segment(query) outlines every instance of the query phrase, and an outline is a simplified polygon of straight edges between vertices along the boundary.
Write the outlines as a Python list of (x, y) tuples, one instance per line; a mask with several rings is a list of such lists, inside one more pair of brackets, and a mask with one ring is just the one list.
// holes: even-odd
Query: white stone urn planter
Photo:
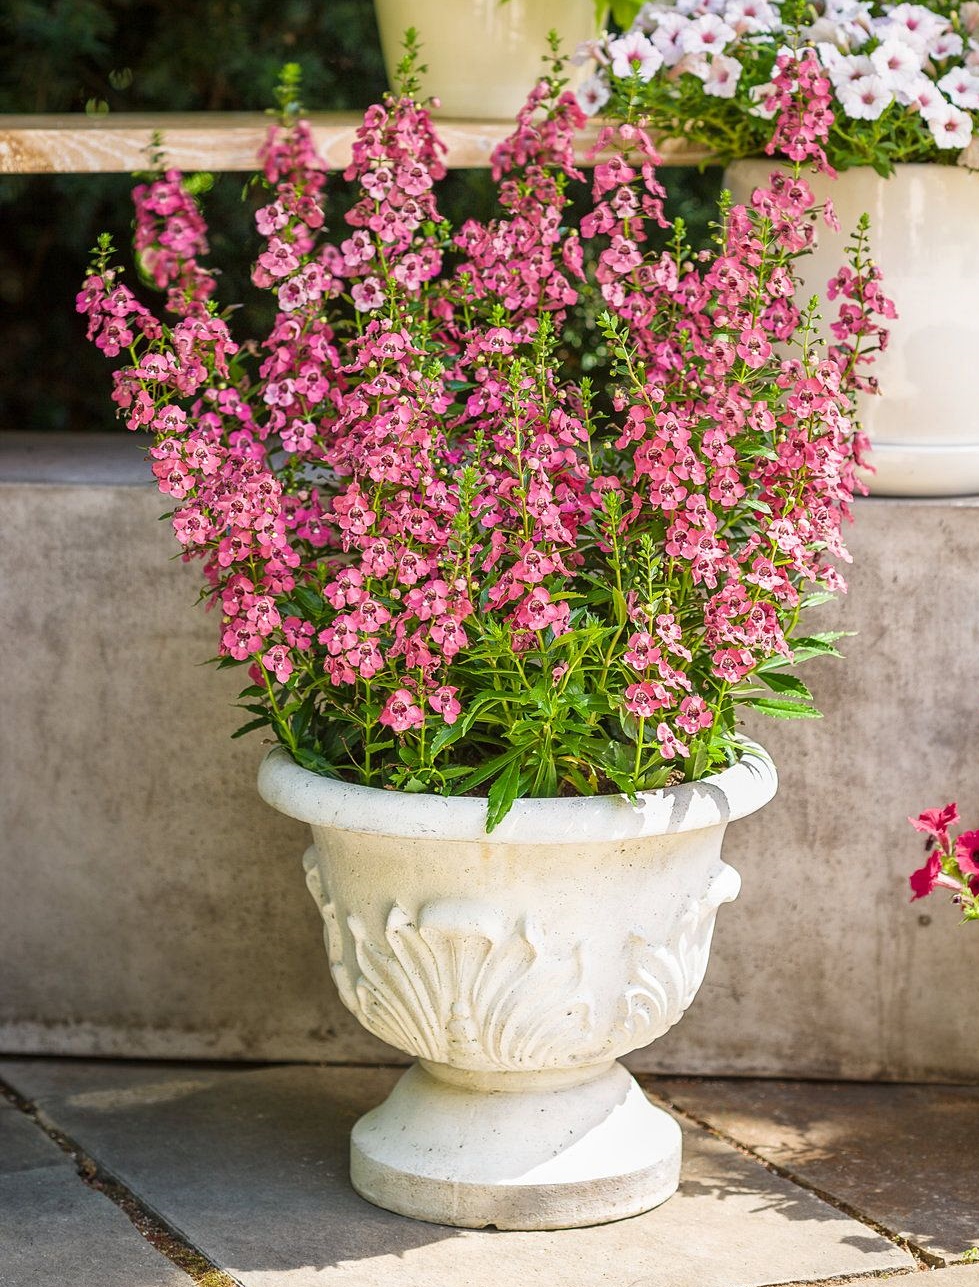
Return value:
[[(403, 53), (404, 32), (411, 26), (417, 30), (421, 47), (420, 63), (428, 69), (421, 75), (422, 95), (437, 95), (443, 116), (512, 120), (543, 72), (542, 59), (549, 53), (548, 32), (554, 28), (562, 38), (562, 52), (571, 54), (579, 43), (596, 35), (595, 0), (375, 0), (375, 10), (388, 78), (392, 84)], [(587, 69), (570, 67), (569, 74), (585, 77)]]
[(356, 1190), (376, 1205), (417, 1218), (472, 1228), (550, 1229), (606, 1222), (652, 1209), (678, 1188), (681, 1141), (677, 1122), (652, 1104), (617, 1058), (660, 1037), (679, 1020), (703, 981), (717, 908), (739, 892), (740, 878), (720, 857), (725, 825), (758, 809), (774, 795), (778, 777), (764, 750), (747, 742), (738, 764), (706, 780), (642, 794), (635, 806), (621, 796), (520, 800), (490, 836), (485, 835), (486, 800), (403, 794), (349, 785), (302, 770), (281, 747), (270, 752), (259, 772), (259, 791), (268, 804), (311, 825), (314, 843), (304, 857), (308, 886), (322, 913), (331, 970), (343, 1002), (370, 1032), (417, 1059), (385, 1102), (357, 1122), (351, 1142), (351, 1178)]
[[(832, 199), (843, 230), (838, 236), (820, 224), (818, 248), (795, 262), (803, 284), (800, 296), (825, 295), (826, 283), (842, 264), (845, 240), (864, 211), (870, 216), (872, 256), (882, 269), (884, 290), (895, 302), (899, 318), (889, 322), (890, 343), (873, 367), (883, 396), (861, 398), (860, 414), (873, 445), (871, 461), (877, 472), (867, 478), (872, 493), (887, 496), (930, 496), (979, 493), (979, 309), (975, 304), (979, 272), (979, 173), (936, 164), (903, 164), (886, 180), (866, 166), (841, 172), (836, 179), (805, 174), (819, 199)], [(770, 161), (750, 160), (729, 165), (724, 181), (737, 202), (745, 202), (775, 167)], [(836, 304), (821, 309), (824, 318), (835, 318)]]

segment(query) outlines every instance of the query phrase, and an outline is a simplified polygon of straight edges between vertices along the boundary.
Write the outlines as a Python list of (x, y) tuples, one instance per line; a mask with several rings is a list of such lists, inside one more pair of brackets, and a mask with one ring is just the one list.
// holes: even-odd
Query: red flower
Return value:
[(955, 824), (958, 820), (959, 816), (956, 803), (950, 803), (940, 809), (934, 809), (926, 810), (916, 819), (909, 817), (908, 821), (920, 832), (933, 836), (944, 851), (949, 849), (948, 827)]

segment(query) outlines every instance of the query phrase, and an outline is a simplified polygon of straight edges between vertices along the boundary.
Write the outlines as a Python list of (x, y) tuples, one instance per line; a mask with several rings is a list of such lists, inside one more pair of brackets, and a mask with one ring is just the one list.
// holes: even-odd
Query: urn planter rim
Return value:
[(728, 823), (757, 811), (775, 795), (778, 779), (771, 757), (761, 746), (742, 737), (742, 756), (735, 764), (701, 780), (640, 793), (634, 805), (623, 795), (609, 795), (520, 799), (490, 835), (486, 834), (487, 799), (405, 793), (358, 785), (318, 775), (299, 766), (284, 747), (275, 747), (265, 756), (258, 773), (258, 790), (264, 800), (282, 813), (314, 826), (367, 834), (489, 843), (551, 844), (622, 840), (692, 831)]

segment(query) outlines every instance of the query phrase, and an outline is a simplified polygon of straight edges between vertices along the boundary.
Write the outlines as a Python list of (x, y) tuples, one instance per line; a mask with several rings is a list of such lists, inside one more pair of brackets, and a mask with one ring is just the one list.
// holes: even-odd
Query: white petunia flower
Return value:
[(627, 78), (636, 73), (641, 81), (649, 81), (663, 64), (663, 54), (640, 32), (630, 32), (609, 42), (608, 51), (611, 58), (611, 70), (616, 77)]
[(696, 54), (700, 53), (711, 54), (722, 52), (727, 43), (735, 38), (736, 32), (717, 15), (706, 14), (693, 20), (682, 34), (681, 41), (684, 52), (688, 54)]
[(829, 73), (843, 62), (846, 56), (835, 43), (828, 41), (820, 41), (815, 44), (816, 53), (823, 68)]
[(962, 57), (964, 50), (964, 43), (962, 38), (957, 32), (949, 31), (940, 35), (928, 44), (925, 52), (928, 59), (937, 62), (942, 62), (952, 58)]
[(971, 111), (979, 110), (979, 75), (965, 68), (956, 68), (945, 74), (937, 83), (938, 87), (957, 107)]
[(880, 77), (874, 74), (870, 74), (848, 81), (837, 88), (837, 97), (845, 113), (850, 119), (867, 120), (876, 120), (895, 99)]
[(610, 98), (610, 89), (604, 77), (592, 76), (582, 83), (576, 90), (576, 97), (582, 109), (587, 116), (595, 116)]
[(972, 119), (968, 113), (951, 104), (946, 104), (945, 112), (933, 111), (926, 118), (933, 137), (939, 148), (945, 150), (966, 148), (970, 144), (972, 137)]
[(766, 0), (728, 0), (723, 12), (723, 19), (738, 35), (774, 32), (780, 26), (780, 16), (776, 9)]
[(894, 7), (885, 18), (877, 23), (878, 34), (884, 39), (891, 35), (897, 36), (924, 53), (932, 41), (950, 29), (948, 21), (925, 6), (911, 3), (901, 3)]
[(875, 71), (892, 92), (897, 93), (916, 78), (921, 72), (922, 60), (919, 54), (912, 45), (891, 36), (868, 55)]
[(651, 32), (649, 39), (662, 55), (665, 67), (675, 66), (683, 56), (682, 33), (690, 24), (690, 19), (680, 13), (672, 12), (663, 15), (655, 30)]
[(848, 55), (842, 56), (825, 69), (838, 95), (843, 86), (854, 81), (858, 81), (876, 74), (873, 64), (868, 55)]
[(924, 120), (929, 121), (934, 114), (943, 117), (949, 105), (947, 101), (932, 81), (923, 75), (914, 87), (915, 93), (907, 105), (916, 107)]
[(945, 100), (927, 75), (921, 73), (915, 78), (910, 80), (895, 91), (895, 97), (900, 105), (916, 107), (923, 115), (929, 110), (937, 105), (944, 104)]
[(743, 69), (741, 63), (735, 58), (718, 53), (710, 62), (709, 73), (704, 82), (704, 92), (708, 95), (721, 98), (733, 98)]

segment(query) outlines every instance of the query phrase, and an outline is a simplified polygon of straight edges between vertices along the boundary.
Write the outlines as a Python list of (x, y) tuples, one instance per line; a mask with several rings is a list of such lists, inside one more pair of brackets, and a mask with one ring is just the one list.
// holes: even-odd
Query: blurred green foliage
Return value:
[[(386, 85), (371, 0), (175, 0), (5, 0), (0, 7), (0, 112), (17, 114), (92, 111), (263, 110), (270, 105), (281, 65), (290, 60), (302, 64), (304, 105), (311, 111), (357, 110), (379, 99)], [(131, 229), (130, 178), (125, 175), (0, 176), (0, 429), (103, 430), (113, 427), (108, 364), (84, 338), (84, 323), (74, 310), (74, 298), (99, 232), (109, 231), (120, 248), (128, 244)], [(243, 175), (218, 175), (204, 203), (211, 230), (211, 263), (224, 271), (219, 293), (222, 304), (248, 300), (252, 248), (251, 203), (242, 201)], [(679, 214), (703, 237), (718, 184), (717, 172), (667, 171), (672, 214)], [(452, 172), (440, 197), (444, 211), (455, 221), (492, 212), (493, 188), (485, 171)], [(339, 198), (333, 223), (346, 203)]]

